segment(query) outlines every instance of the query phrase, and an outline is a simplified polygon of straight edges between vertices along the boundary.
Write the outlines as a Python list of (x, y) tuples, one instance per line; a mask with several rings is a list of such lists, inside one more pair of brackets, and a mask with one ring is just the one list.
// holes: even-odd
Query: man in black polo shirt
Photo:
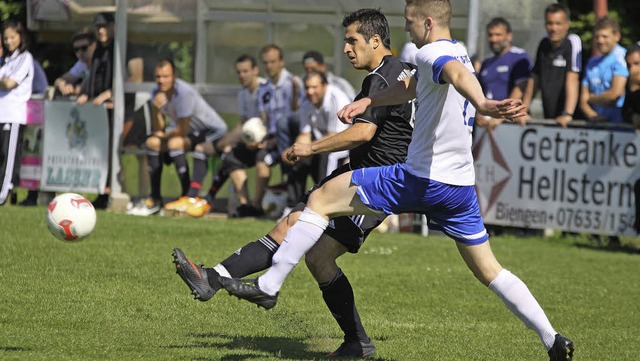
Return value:
[(580, 38), (574, 34), (569, 34), (570, 16), (569, 10), (564, 4), (554, 3), (545, 8), (545, 27), (548, 35), (541, 41), (538, 48), (534, 67), (523, 100), (526, 106), (530, 106), (532, 98), (536, 95), (537, 91), (541, 90), (544, 118), (549, 119), (555, 119), (560, 126), (565, 127), (572, 119), (577, 106), (579, 93), (579, 74), (581, 70), (581, 54), (582, 50)]

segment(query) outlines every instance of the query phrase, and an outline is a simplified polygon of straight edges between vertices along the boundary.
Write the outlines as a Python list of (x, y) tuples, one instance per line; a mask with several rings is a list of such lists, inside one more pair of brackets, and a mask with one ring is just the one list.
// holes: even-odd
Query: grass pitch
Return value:
[[(97, 227), (89, 238), (76, 244), (66, 244), (50, 235), (45, 224), (45, 207), (28, 208), (0, 206), (0, 360), (318, 360), (341, 344), (341, 333), (321, 299), (320, 291), (303, 264), (296, 268), (282, 290), (278, 305), (268, 312), (229, 296), (223, 290), (206, 304), (193, 300), (184, 284), (175, 273), (170, 250), (179, 245), (192, 260), (212, 266), (249, 241), (263, 235), (273, 225), (270, 221), (197, 219), (158, 217), (136, 217), (99, 211)], [(510, 314), (495, 295), (476, 281), (465, 267), (450, 239), (406, 234), (373, 234), (358, 255), (344, 255), (340, 264), (354, 287), (361, 317), (377, 348), (377, 360), (546, 360), (546, 354), (536, 335)], [(639, 360), (640, 352), (640, 254), (606, 251), (592, 247), (582, 238), (558, 239), (494, 237), (491, 245), (502, 264), (525, 281), (544, 308), (557, 330), (572, 338), (576, 344), (576, 360)]]

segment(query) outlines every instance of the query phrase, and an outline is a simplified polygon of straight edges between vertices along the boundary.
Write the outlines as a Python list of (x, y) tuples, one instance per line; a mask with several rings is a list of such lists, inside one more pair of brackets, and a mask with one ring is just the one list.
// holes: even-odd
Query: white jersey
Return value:
[[(171, 122), (167, 128), (174, 128), (178, 120), (182, 118), (190, 118), (189, 131), (192, 133), (207, 133), (214, 132), (221, 136), (227, 132), (227, 126), (223, 119), (203, 98), (194, 87), (181, 79), (176, 79), (174, 85), (174, 92), (172, 98), (159, 110), (164, 114), (170, 118)], [(152, 99), (158, 91), (157, 86), (152, 93)]]
[(472, 127), (476, 110), (451, 84), (445, 83), (440, 78), (443, 67), (449, 61), (461, 61), (472, 74), (474, 70), (465, 48), (454, 40), (438, 40), (419, 49), (416, 55), (418, 71), (415, 75), (417, 79), (416, 115), (412, 139), (409, 146), (407, 160), (408, 170), (414, 175), (447, 184), (464, 186), (475, 185), (475, 176), (471, 149), (472, 141)]
[(319, 109), (307, 99), (303, 103), (300, 110), (300, 133), (312, 133), (314, 139), (318, 140), (324, 137), (329, 133), (338, 133), (348, 128), (348, 125), (341, 122), (337, 115), (338, 111), (351, 102), (348, 96), (340, 89), (328, 83), (322, 105)]

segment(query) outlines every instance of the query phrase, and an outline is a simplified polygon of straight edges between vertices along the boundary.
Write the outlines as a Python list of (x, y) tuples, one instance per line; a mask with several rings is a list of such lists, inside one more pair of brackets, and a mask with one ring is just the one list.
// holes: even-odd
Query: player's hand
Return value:
[(165, 92), (160, 91), (154, 96), (153, 103), (154, 107), (161, 109), (168, 101), (168, 99)]
[(482, 104), (478, 110), (479, 113), (495, 118), (501, 118), (506, 119), (520, 123), (524, 122), (525, 117), (527, 116), (526, 107), (520, 99), (513, 99), (509, 98), (501, 101), (489, 100), (488, 99)]
[(341, 122), (348, 124), (352, 124), (352, 118), (353, 118), (364, 113), (366, 109), (371, 103), (371, 99), (366, 97), (360, 99), (345, 106), (342, 109), (338, 111), (337, 115)]
[(311, 146), (313, 145), (306, 143), (295, 143), (283, 153), (283, 160), (285, 157), (288, 162), (296, 163), (301, 158), (312, 156), (313, 152)]

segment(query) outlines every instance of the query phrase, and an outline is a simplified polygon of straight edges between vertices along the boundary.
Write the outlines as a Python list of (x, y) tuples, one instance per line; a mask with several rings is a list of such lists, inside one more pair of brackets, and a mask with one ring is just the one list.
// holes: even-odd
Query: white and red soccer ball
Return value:
[(51, 233), (60, 240), (73, 242), (81, 240), (89, 235), (95, 227), (96, 221), (96, 212), (91, 202), (79, 194), (71, 193), (65, 193), (57, 196), (49, 203), (46, 214), (46, 219), (48, 227)]

